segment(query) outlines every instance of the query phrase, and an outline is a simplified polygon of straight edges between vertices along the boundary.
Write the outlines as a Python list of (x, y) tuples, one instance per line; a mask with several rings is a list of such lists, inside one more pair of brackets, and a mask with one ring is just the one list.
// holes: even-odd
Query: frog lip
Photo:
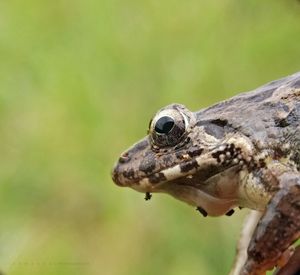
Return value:
[[(134, 173), (130, 171), (132, 170), (125, 171), (127, 170), (121, 171), (120, 171), (121, 169), (119, 163), (117, 163), (114, 167), (111, 173), (112, 180), (113, 180), (115, 184), (121, 187), (124, 187), (129, 186), (139, 181), (138, 180), (134, 178)], [(132, 173), (132, 177), (131, 175)], [(129, 178), (130, 176), (130, 180)]]
[(138, 191), (143, 192), (154, 192), (160, 189), (161, 186), (167, 183), (173, 183), (179, 186), (188, 186), (196, 188), (200, 188), (202, 183), (214, 176), (231, 167), (230, 166), (224, 167), (219, 167), (222, 169), (216, 169), (212, 171), (207, 170), (206, 167), (200, 167), (196, 166), (190, 170), (186, 172), (181, 171), (182, 168), (180, 164), (175, 165), (164, 170), (154, 172), (150, 174), (146, 175), (141, 175), (140, 171), (135, 171), (132, 169), (125, 169), (117, 163), (112, 173), (112, 178), (115, 183), (119, 186), (124, 187), (130, 187)]
[(140, 171), (135, 171), (131, 168), (125, 169), (127, 168), (122, 167), (118, 162), (113, 169), (111, 175), (113, 180), (115, 184), (121, 187), (125, 187), (148, 186), (147, 189), (151, 188), (150, 187), (150, 186), (165, 182), (167, 181), (167, 180), (162, 172), (154, 172), (148, 175), (141, 175)]
[[(197, 178), (200, 182), (204, 181), (210, 177), (227, 168), (229, 167), (224, 166), (220, 166), (219, 169), (207, 169), (212, 165), (216, 164), (209, 164), (208, 158), (205, 164), (200, 166), (195, 158), (181, 163), (178, 163), (170, 167), (165, 168), (160, 170), (155, 170), (148, 174), (142, 171), (133, 169), (134, 165), (127, 161), (127, 158), (125, 162), (123, 161), (124, 153), (116, 164), (112, 172), (112, 178), (115, 183), (119, 186), (124, 187), (136, 187), (135, 189), (147, 188), (147, 190), (152, 189), (156, 189), (158, 185), (171, 181), (186, 177), (188, 182), (194, 184), (194, 180), (190, 180), (194, 174), (198, 174)], [(124, 157), (128, 157), (126, 153)], [(142, 187), (138, 187), (139, 184)], [(212, 160), (214, 162), (216, 161)]]
[(160, 184), (179, 178), (184, 176), (188, 173), (190, 174), (196, 172), (196, 168), (198, 167), (195, 162), (191, 162), (195, 167), (190, 166), (189, 171), (184, 173), (182, 170), (182, 164), (176, 164), (176, 165), (159, 170), (155, 170), (148, 174), (142, 171), (133, 169), (134, 166), (129, 163), (125, 163), (119, 160), (116, 164), (112, 172), (112, 178), (115, 183), (119, 186), (124, 187), (133, 187), (136, 189), (154, 189)]
[(112, 180), (113, 180), (115, 184), (121, 187), (131, 187), (136, 185), (140, 185), (143, 182), (147, 181), (149, 176), (150, 175), (140, 175), (140, 171), (138, 171), (134, 170), (131, 166), (123, 165), (120, 161), (115, 164), (115, 165), (111, 173)]

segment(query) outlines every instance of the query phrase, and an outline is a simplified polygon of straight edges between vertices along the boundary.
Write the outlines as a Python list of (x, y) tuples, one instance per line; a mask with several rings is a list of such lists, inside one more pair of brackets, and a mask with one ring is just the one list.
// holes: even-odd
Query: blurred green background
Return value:
[(250, 90), (266, 82), (300, 70), (300, 2), (290, 0), (255, 0), (243, 1), (233, 0), (189, 1), (167, 0), (124, 1), (116, 0), (57, 1), (12, 0), (0, 2), (0, 231), (0, 268), (8, 274), (60, 274), (64, 275), (135, 274), (205, 274), (209, 275), (226, 274), (230, 268), (242, 220), (247, 211), (240, 211), (231, 217), (203, 218), (193, 209), (165, 195), (155, 195), (150, 202), (145, 202), (142, 194), (115, 186), (110, 178), (110, 172), (114, 162), (122, 151), (146, 134), (149, 119), (161, 107), (173, 102), (183, 103), (194, 111), (243, 91)]

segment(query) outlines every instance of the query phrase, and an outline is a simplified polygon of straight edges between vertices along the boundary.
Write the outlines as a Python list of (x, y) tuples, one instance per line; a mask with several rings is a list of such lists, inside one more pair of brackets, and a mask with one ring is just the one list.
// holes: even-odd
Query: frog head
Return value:
[(158, 192), (167, 193), (178, 199), (203, 209), (210, 215), (221, 215), (225, 213), (237, 203), (236, 199), (238, 172), (245, 165), (245, 160), (250, 154), (252, 149), (251, 144), (246, 137), (242, 136), (230, 126), (225, 118), (215, 119), (206, 119), (197, 113), (190, 112), (185, 106), (178, 104), (171, 104), (159, 110), (150, 122), (147, 136), (123, 153), (113, 169), (112, 178), (117, 185), (124, 187), (130, 187), (138, 191), (146, 193), (153, 193)]

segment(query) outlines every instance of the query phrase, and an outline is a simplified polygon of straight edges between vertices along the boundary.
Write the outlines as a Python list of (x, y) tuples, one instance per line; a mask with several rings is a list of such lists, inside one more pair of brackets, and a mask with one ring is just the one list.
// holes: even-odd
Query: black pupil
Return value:
[(172, 118), (168, 116), (163, 116), (165, 117), (162, 117), (156, 122), (155, 129), (156, 132), (162, 134), (168, 134), (170, 132), (174, 125), (175, 124), (173, 119)]

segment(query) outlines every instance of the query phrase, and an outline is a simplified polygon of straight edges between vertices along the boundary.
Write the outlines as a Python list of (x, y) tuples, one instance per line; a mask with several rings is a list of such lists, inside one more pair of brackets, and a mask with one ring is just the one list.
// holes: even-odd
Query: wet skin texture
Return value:
[(261, 213), (256, 220), (251, 222), (253, 230), (248, 230), (252, 234), (245, 235), (240, 242), (244, 248), (239, 250), (231, 274), (265, 274), (266, 270), (286, 264), (292, 254), (289, 248), (300, 236), (300, 72), (267, 84), (253, 91), (242, 94), (197, 112), (191, 112), (184, 105), (172, 104), (159, 110), (150, 122), (148, 135), (121, 155), (112, 172), (112, 177), (117, 186), (130, 187), (140, 192), (145, 192), (150, 200), (150, 193), (164, 192), (197, 208), (205, 216), (232, 215), (234, 207), (249, 208)]

